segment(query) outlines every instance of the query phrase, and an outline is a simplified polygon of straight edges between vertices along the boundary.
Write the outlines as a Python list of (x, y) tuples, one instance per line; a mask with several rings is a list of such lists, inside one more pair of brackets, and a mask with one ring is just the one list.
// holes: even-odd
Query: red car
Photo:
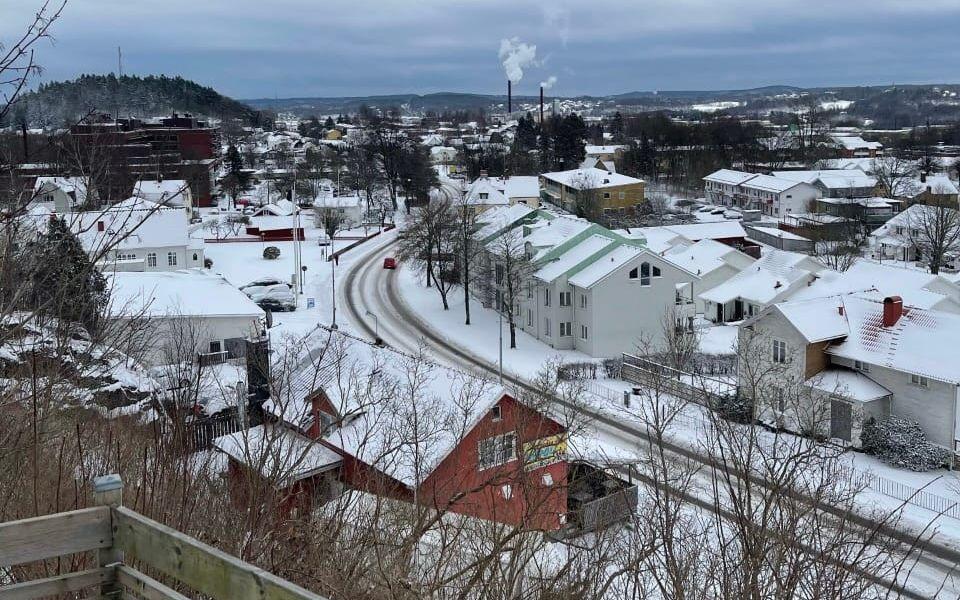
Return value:
[(383, 269), (396, 269), (397, 264), (395, 257), (385, 257), (383, 263)]

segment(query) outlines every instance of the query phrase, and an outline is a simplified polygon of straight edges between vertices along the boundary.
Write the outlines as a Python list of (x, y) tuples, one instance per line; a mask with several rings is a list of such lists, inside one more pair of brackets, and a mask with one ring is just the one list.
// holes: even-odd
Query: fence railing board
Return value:
[(111, 543), (111, 523), (109, 507), (100, 506), (5, 523), (0, 523), (0, 567), (9, 566), (91, 550), (109, 547)]
[(81, 591), (94, 586), (98, 586), (108, 581), (112, 576), (112, 569), (99, 568), (63, 574), (0, 587), (0, 600), (30, 600)]
[(114, 508), (115, 545), (123, 551), (126, 561), (138, 561), (181, 582), (196, 591), (220, 600), (323, 600), (321, 597), (252, 565), (123, 507)]

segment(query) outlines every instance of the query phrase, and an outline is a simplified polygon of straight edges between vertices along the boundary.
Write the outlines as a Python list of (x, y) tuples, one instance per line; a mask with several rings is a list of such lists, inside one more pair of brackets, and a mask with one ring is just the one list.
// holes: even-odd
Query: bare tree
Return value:
[(581, 170), (573, 176), (569, 186), (575, 190), (575, 196), (571, 205), (563, 207), (573, 212), (579, 217), (598, 223), (603, 215), (602, 204), (602, 195), (599, 187), (600, 183), (597, 177), (589, 171)]
[(414, 209), (405, 225), (399, 249), (400, 257), (412, 263), (425, 274), (427, 287), (435, 287), (441, 298), (444, 310), (449, 310), (448, 294), (459, 281), (460, 256), (459, 247), (462, 235), (461, 218), (452, 200), (444, 195), (437, 195), (428, 205)]
[(493, 276), (495, 309), (505, 316), (508, 322), (510, 335), (510, 348), (516, 348), (516, 320), (518, 316), (521, 294), (525, 286), (530, 285), (529, 281), (533, 268), (532, 262), (526, 252), (524, 243), (520, 230), (514, 229), (504, 233), (486, 247), (489, 254), (488, 259)]
[[(932, 274), (938, 274), (942, 266), (960, 257), (960, 211), (940, 204), (926, 205), (918, 204), (908, 208), (906, 222), (902, 237), (909, 241), (927, 264)], [(934, 194), (943, 194), (944, 190), (934, 190)]]
[(871, 163), (872, 172), (878, 183), (891, 198), (902, 198), (911, 196), (918, 190), (915, 181), (917, 174), (917, 167), (914, 161), (894, 155), (875, 158)]

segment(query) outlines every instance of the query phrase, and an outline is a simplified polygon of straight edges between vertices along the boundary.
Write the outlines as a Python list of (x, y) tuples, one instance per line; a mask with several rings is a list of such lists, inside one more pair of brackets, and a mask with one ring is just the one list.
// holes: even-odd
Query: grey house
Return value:
[[(858, 447), (863, 423), (871, 417), (880, 418), (891, 414), (917, 421), (932, 442), (957, 453), (960, 449), (960, 362), (952, 350), (960, 336), (960, 315), (905, 306), (899, 296), (852, 294), (805, 301), (787, 302), (771, 306), (741, 325), (739, 339), (741, 352), (750, 353), (748, 367), (741, 367), (739, 375), (741, 390), (755, 397), (757, 418), (796, 431), (819, 433)], [(758, 384), (757, 372), (772, 374), (767, 382)]]

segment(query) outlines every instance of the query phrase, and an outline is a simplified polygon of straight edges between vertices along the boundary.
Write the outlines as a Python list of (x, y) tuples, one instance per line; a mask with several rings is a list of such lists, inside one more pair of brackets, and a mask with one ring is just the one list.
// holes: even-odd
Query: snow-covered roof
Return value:
[[(662, 228), (675, 234), (680, 235), (694, 242), (705, 239), (733, 239), (746, 237), (746, 232), (739, 220), (724, 220), (713, 222), (663, 226)], [(652, 228), (642, 228), (641, 230), (646, 235)]]
[(706, 181), (735, 186), (740, 185), (757, 176), (757, 174), (728, 169), (721, 169), (704, 177), (705, 182)]
[(585, 145), (585, 154), (588, 155), (612, 154), (619, 150), (627, 148), (623, 145)]
[(877, 150), (883, 148), (883, 144), (879, 142), (864, 140), (861, 136), (843, 135), (833, 135), (832, 138), (837, 144), (848, 150)]
[(171, 180), (162, 181), (150, 180), (141, 180), (136, 183), (134, 187), (133, 195), (138, 196), (156, 202), (180, 206), (184, 206), (190, 193), (190, 188), (185, 180)]
[(156, 272), (120, 272), (108, 274), (107, 280), (111, 293), (110, 314), (115, 317), (179, 317), (183, 316), (212, 317), (230, 316), (256, 319), (264, 316), (264, 311), (239, 290), (231, 285), (222, 276), (206, 273), (197, 269)]
[(466, 204), (489, 205), (504, 205), (509, 204), (509, 200), (503, 193), (501, 187), (494, 184), (495, 180), (490, 179), (489, 177), (483, 176), (474, 181), (470, 186), (466, 193), (465, 200)]
[(35, 179), (34, 193), (39, 194), (52, 188), (59, 188), (64, 192), (73, 196), (76, 205), (82, 204), (86, 201), (87, 193), (87, 184), (83, 177), (56, 177), (42, 176)]
[[(610, 237), (594, 234), (574, 246), (559, 256), (554, 260), (547, 263), (533, 274), (537, 278), (548, 283), (567, 272), (579, 266), (604, 249), (615, 243)], [(596, 260), (603, 261), (602, 257)]]
[(930, 174), (925, 176), (925, 181), (922, 181), (918, 178), (914, 180), (913, 185), (914, 193), (907, 195), (914, 197), (923, 193), (929, 189), (934, 194), (960, 194), (960, 190), (955, 182), (946, 174)]
[(235, 460), (256, 470), (265, 478), (277, 478), (281, 485), (289, 485), (296, 481), (324, 472), (341, 464), (342, 460), (339, 454), (317, 442), (283, 425), (265, 424), (214, 439), (212, 445)]
[(844, 311), (840, 310), (844, 303), (844, 296), (832, 296), (810, 300), (785, 302), (774, 305), (775, 309), (780, 312), (809, 343), (814, 343), (841, 338), (847, 335), (849, 328)]
[(745, 188), (758, 190), (768, 192), (780, 193), (790, 189), (798, 185), (803, 182), (767, 175), (758, 175), (740, 184), (740, 185)]
[(876, 295), (882, 298), (888, 296), (901, 296), (907, 305), (924, 308), (960, 312), (960, 288), (940, 275), (933, 275), (923, 271), (902, 268), (880, 264), (860, 259), (843, 272), (828, 270), (819, 271), (817, 279), (810, 285), (800, 288), (788, 296), (788, 300), (803, 300), (854, 293)]
[(741, 298), (760, 304), (768, 304), (787, 292), (797, 284), (812, 279), (814, 273), (818, 272), (824, 268), (811, 258), (799, 253), (771, 249), (762, 258), (727, 281), (699, 295), (704, 300), (722, 304)]
[(849, 326), (849, 335), (841, 342), (829, 345), (826, 351), (830, 354), (881, 366), (953, 384), (960, 384), (960, 354), (955, 352), (956, 344), (960, 336), (960, 315), (908, 306), (903, 306), (903, 314), (892, 327), (882, 327), (883, 302), (850, 295), (843, 301)]
[(583, 185), (589, 185), (590, 189), (594, 189), (643, 183), (643, 180), (594, 168), (586, 168), (555, 172), (543, 173), (541, 177), (559, 184), (571, 187), (577, 187)]
[(751, 230), (757, 231), (764, 234), (780, 239), (784, 240), (805, 241), (809, 241), (809, 239), (799, 235), (774, 227), (752, 226)]
[(503, 179), (503, 190), (508, 199), (523, 198), (535, 198), (539, 197), (540, 190), (538, 177), (534, 176), (512, 176)]
[(532, 228), (529, 234), (524, 238), (524, 242), (530, 244), (536, 249), (551, 248), (583, 232), (592, 225), (589, 221), (568, 215), (557, 215), (554, 219), (540, 219), (528, 226)]
[(827, 170), (783, 171), (775, 171), (771, 174), (778, 178), (812, 184), (818, 181), (829, 189), (864, 188), (876, 186), (877, 180), (858, 169), (833, 169)]
[(525, 204), (520, 203), (509, 206), (496, 206), (480, 214), (477, 218), (478, 222), (482, 225), (474, 235), (476, 239), (485, 240), (518, 222), (536, 211)]
[(585, 289), (591, 287), (610, 274), (644, 252), (644, 248), (622, 244), (605, 254), (588, 266), (581, 270), (567, 281), (571, 285)]
[[(714, 240), (705, 239), (689, 245), (676, 246), (661, 255), (668, 261), (700, 276), (704, 276), (728, 265), (737, 268), (737, 266), (726, 262), (723, 258), (736, 254), (741, 254), (737, 250)], [(754, 260), (747, 255), (743, 254), (743, 263)]]
[(808, 386), (830, 394), (836, 394), (860, 402), (868, 402), (884, 398), (892, 394), (889, 390), (860, 373), (854, 370), (839, 368), (830, 368), (816, 374), (804, 383)]
[(421, 356), (402, 354), (390, 348), (376, 346), (343, 333), (318, 329), (302, 341), (307, 357), (290, 375), (289, 396), (284, 403), (272, 398), (266, 408), (290, 424), (302, 425), (310, 407), (304, 400), (311, 392), (322, 390), (342, 419), (339, 427), (334, 427), (325, 434), (324, 441), (403, 483), (412, 486), (423, 480), (505, 393), (503, 388), (487, 380), (433, 363)]
[(179, 208), (165, 208), (141, 199), (131, 198), (106, 210), (78, 212), (62, 215), (68, 226), (74, 233), (88, 252), (100, 252), (109, 246), (116, 250), (189, 246), (190, 242), (188, 232), (189, 223), (186, 212)]
[(323, 194), (314, 199), (313, 205), (316, 207), (327, 208), (351, 208), (362, 207), (363, 201), (361, 197), (357, 196), (335, 196)]
[(292, 216), (296, 207), (293, 202), (285, 199), (280, 199), (273, 203), (265, 204), (257, 209), (257, 213), (261, 214), (265, 213), (269, 213), (275, 216)]

